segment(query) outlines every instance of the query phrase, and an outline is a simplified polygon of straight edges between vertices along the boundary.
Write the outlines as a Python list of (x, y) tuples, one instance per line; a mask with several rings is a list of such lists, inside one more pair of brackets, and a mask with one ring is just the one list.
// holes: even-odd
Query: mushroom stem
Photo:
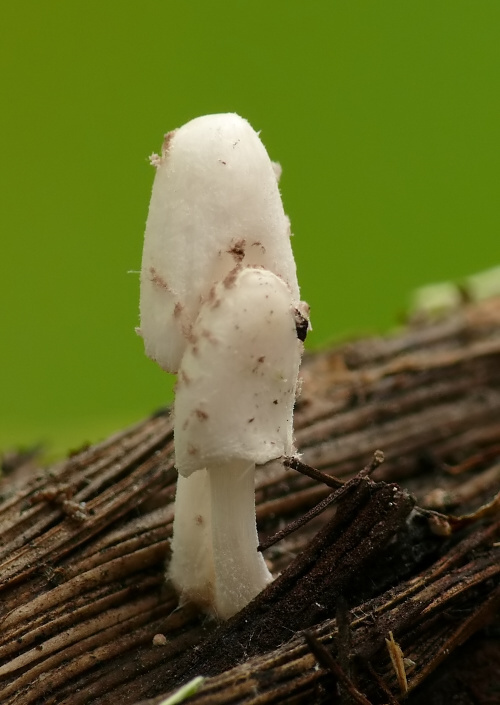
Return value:
[(220, 619), (227, 619), (240, 610), (258, 594), (273, 579), (261, 554), (257, 551), (258, 541), (255, 514), (255, 491), (254, 480), (255, 464), (248, 461), (234, 459), (226, 463), (210, 467), (208, 471), (210, 490), (212, 522), (212, 541), (214, 576), (214, 612)]
[(212, 545), (210, 487), (208, 474), (205, 468), (188, 477), (178, 475), (175, 503), (175, 514), (171, 544), (172, 556), (169, 567), (169, 577), (181, 597), (181, 603), (193, 602), (205, 609), (209, 610), (213, 602), (214, 588), (214, 575)]

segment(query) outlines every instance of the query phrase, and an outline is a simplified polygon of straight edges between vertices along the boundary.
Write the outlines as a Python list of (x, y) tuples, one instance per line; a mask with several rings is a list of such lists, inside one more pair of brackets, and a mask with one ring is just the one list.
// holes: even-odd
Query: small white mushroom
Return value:
[(180, 474), (174, 524), (173, 552), (169, 574), (184, 600), (194, 601), (224, 619), (241, 610), (272, 578), (258, 549), (255, 515), (254, 467), (293, 452), (293, 410), (298, 373), (303, 344), (298, 335), (304, 320), (295, 308), (289, 286), (273, 273), (259, 268), (245, 268), (235, 274), (234, 281), (216, 284), (213, 299), (202, 305), (181, 363), (175, 409), (175, 433), (176, 463)]
[(245, 120), (232, 113), (199, 117), (166, 136), (161, 155), (153, 155), (151, 162), (157, 168), (146, 228), (141, 272), (140, 327), (147, 355), (167, 371), (178, 373), (175, 409), (175, 446), (178, 477), (170, 577), (184, 601), (190, 600), (223, 619), (242, 609), (272, 578), (257, 547), (254, 489), (254, 467), (292, 452), (292, 417), (302, 345), (308, 326), (308, 306), (300, 301), (295, 264), (290, 243), (290, 225), (283, 208), (277, 184), (281, 168), (271, 162), (257, 134)]
[(141, 274), (140, 331), (144, 339), (146, 353), (167, 371), (177, 372), (187, 341), (187, 337), (203, 302), (209, 295), (214, 282), (221, 281), (236, 267), (260, 265), (282, 277), (290, 289), (293, 299), (299, 301), (299, 291), (290, 240), (289, 220), (284, 212), (276, 180), (280, 170), (271, 161), (258, 135), (246, 120), (234, 114), (217, 114), (196, 118), (166, 136), (161, 155), (154, 158), (156, 172), (146, 227)]

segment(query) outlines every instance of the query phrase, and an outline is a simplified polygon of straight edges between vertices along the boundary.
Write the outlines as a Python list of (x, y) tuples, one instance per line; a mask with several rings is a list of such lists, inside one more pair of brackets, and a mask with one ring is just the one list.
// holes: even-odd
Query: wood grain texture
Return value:
[[(378, 448), (384, 452), (385, 462), (367, 478), (356, 478), (343, 498), (264, 553), (272, 571), (282, 575), (238, 615), (222, 626), (211, 622), (188, 605), (178, 608), (176, 596), (164, 580), (172, 524), (176, 474), (173, 455), (172, 421), (168, 409), (47, 469), (37, 468), (33, 455), (8, 456), (0, 489), (0, 702), (7, 704), (54, 703), (154, 703), (193, 674), (210, 676), (191, 703), (329, 703), (338, 687), (343, 699), (354, 697), (345, 684), (349, 682), (374, 705), (402, 698), (385, 643), (390, 631), (413, 666), (408, 666), (409, 702), (418, 701), (428, 684), (437, 699), (446, 667), (453, 678), (463, 677), (462, 644), (486, 648), (477, 633), (486, 635), (493, 670), (498, 644), (492, 631), (498, 615), (500, 581), (498, 501), (500, 445), (500, 300), (493, 299), (463, 309), (447, 318), (412, 326), (391, 337), (360, 340), (306, 357), (302, 371), (303, 385), (295, 414), (296, 440), (302, 461), (343, 481), (353, 479)], [(336, 490), (279, 463), (258, 471), (256, 495), (260, 538), (270, 536)], [(348, 680), (339, 685), (339, 672), (316, 661), (302, 630), (323, 644)], [(470, 515), (467, 521), (448, 520), (441, 514)], [(464, 704), (468, 690), (457, 686)], [(473, 512), (490, 501), (479, 517)]]

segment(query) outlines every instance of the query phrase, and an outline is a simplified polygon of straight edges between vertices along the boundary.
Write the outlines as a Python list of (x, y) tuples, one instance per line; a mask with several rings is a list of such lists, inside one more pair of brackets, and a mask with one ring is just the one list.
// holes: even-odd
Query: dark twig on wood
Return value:
[[(259, 544), (258, 551), (263, 551), (272, 546), (306, 524), (334, 503), (337, 502), (348, 492), (365, 477), (370, 475), (373, 471), (383, 463), (384, 458), (383, 451), (377, 450), (369, 464), (365, 467), (356, 475), (348, 481), (344, 483), (313, 508), (267, 539)], [(297, 467), (302, 473), (303, 467), (303, 463), (301, 468)], [(322, 473), (317, 475), (324, 475)], [(311, 475), (307, 472), (306, 474)]]
[(345, 689), (354, 702), (360, 705), (373, 705), (356, 687), (342, 668), (325, 646), (309, 632), (305, 631), (303, 634), (307, 644), (320, 665), (325, 669), (330, 671), (334, 675), (338, 681)]
[(303, 463), (297, 457), (288, 457), (283, 459), (283, 463), (285, 466), (297, 471), (318, 482), (324, 483), (327, 486), (336, 489), (345, 484), (344, 481), (329, 475)]

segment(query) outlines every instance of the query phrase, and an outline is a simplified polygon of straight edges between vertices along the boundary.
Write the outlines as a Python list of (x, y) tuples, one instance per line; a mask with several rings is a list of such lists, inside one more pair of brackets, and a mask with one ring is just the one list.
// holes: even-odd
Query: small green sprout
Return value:
[(165, 700), (161, 701), (160, 705), (177, 705), (183, 702), (193, 695), (196, 694), (203, 684), (205, 680), (205, 678), (201, 676), (197, 676), (186, 684), (182, 686)]

